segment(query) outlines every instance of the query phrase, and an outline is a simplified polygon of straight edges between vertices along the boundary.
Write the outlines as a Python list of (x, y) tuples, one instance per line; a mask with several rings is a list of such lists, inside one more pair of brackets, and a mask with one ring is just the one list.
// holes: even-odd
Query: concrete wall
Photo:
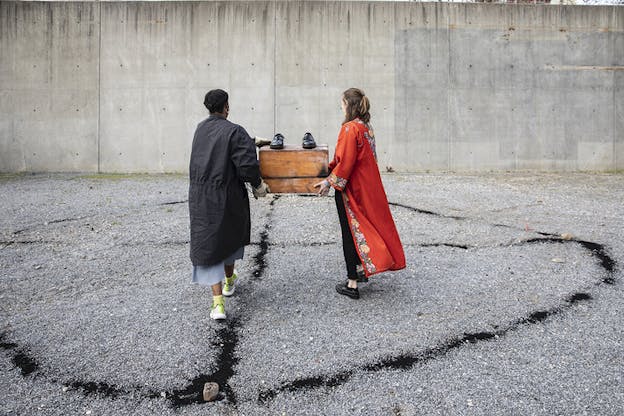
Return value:
[(67, 3), (46, 4), (0, 2), (0, 171), (92, 171), (98, 168), (98, 122), (99, 100), (98, 93), (99, 37), (99, 7), (93, 4)]
[(301, 1), (208, 1), (200, 2), (76, 2), (72, 3), (0, 2), (0, 171), (186, 172), (194, 126), (207, 115), (202, 103), (206, 90), (220, 87), (230, 92), (231, 120), (243, 125), (251, 135), (270, 137), (280, 131), (290, 143), (298, 143), (308, 130), (321, 142), (334, 145), (341, 118), (340, 93), (351, 85), (363, 88), (371, 100), (381, 168), (389, 166), (401, 171), (436, 170), (476, 171), (493, 170), (624, 170), (624, 7), (529, 6), (480, 4)]

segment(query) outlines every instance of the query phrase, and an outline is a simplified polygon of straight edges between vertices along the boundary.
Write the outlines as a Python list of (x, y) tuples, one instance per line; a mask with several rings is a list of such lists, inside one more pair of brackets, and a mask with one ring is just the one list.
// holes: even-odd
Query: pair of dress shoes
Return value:
[[(277, 133), (272, 140), (270, 144), (270, 149), (283, 149), (284, 145), (285, 138), (281, 133)], [(316, 147), (315, 140), (310, 132), (306, 132), (302, 140), (302, 147), (305, 149), (312, 149)]]

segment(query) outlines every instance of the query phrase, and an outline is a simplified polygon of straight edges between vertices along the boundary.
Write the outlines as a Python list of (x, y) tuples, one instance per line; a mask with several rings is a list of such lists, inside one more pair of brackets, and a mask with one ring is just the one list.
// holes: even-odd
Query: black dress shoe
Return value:
[(353, 299), (359, 299), (360, 295), (359, 296), (359, 291), (357, 288), (353, 289), (354, 288), (349, 288), (347, 283), (336, 284), (336, 290), (339, 294), (344, 295)]
[(302, 147), (306, 149), (312, 149), (316, 147), (316, 144), (314, 139), (311, 133), (307, 132), (304, 136), (302, 142)]
[(281, 133), (277, 133), (273, 138), (270, 144), (270, 148), (273, 149), (283, 149), (284, 145), (284, 137)]

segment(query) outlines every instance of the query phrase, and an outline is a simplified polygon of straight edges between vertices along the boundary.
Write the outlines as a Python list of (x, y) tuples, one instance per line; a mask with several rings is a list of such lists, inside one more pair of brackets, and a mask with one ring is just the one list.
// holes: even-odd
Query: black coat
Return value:
[(193, 140), (189, 171), (190, 176), (189, 195), (190, 229), (190, 257), (193, 265), (211, 265), (221, 262), (241, 247), (250, 243), (250, 212), (248, 194), (244, 182), (249, 182), (256, 188), (261, 182), (254, 141), (242, 127), (230, 122), (218, 115), (212, 115), (198, 125)]

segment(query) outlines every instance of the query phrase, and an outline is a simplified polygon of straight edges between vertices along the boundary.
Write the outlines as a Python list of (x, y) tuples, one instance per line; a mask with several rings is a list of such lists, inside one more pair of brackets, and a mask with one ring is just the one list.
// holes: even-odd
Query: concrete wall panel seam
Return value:
[[(451, 116), (451, 92), (452, 88), (451, 77), (451, 70), (453, 62), (451, 39), (451, 28), (450, 13), (446, 13), (446, 28), (448, 44), (447, 45), (447, 53), (449, 57), (447, 73), (447, 107), (446, 120), (450, 120)], [(454, 164), (453, 145), (453, 141), (450, 128), (447, 127), (447, 139), (448, 153), (447, 157), (448, 159), (447, 170), (452, 172)]]
[(97, 89), (98, 112), (97, 119), (97, 125), (96, 129), (97, 139), (97, 173), (101, 173), (101, 128), (100, 130), (101, 122), (101, 80), (102, 58), (101, 54), (102, 48), (102, 4), (103, 3), (99, 2), (98, 7), (98, 66)]

